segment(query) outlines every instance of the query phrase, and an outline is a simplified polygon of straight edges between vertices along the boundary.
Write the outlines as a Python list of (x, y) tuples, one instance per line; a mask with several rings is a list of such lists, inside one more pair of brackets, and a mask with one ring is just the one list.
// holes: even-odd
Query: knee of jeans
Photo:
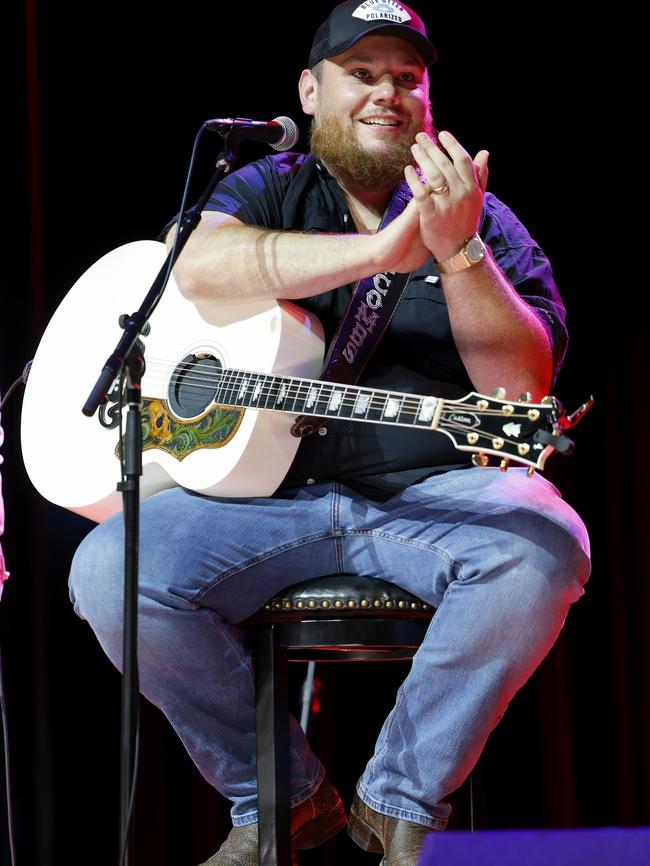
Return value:
[(69, 578), (69, 593), (76, 613), (95, 627), (101, 622), (105, 625), (111, 623), (120, 628), (123, 618), (123, 591), (124, 577), (123, 554), (123, 540), (107, 530), (105, 523), (91, 532), (82, 542), (75, 553), (71, 566)]
[(547, 515), (530, 512), (529, 517), (530, 534), (527, 541), (534, 546), (538, 569), (543, 573), (545, 580), (554, 592), (561, 592), (567, 595), (569, 601), (574, 601), (583, 594), (583, 587), (589, 576), (591, 568), (589, 538), (584, 524), (574, 511), (563, 502), (562, 509), (551, 520)]
[(591, 571), (590, 548), (586, 529), (582, 525), (582, 532), (562, 527), (559, 531), (563, 536), (558, 548), (558, 552), (555, 558), (556, 568), (556, 579), (562, 580), (567, 586), (575, 589), (576, 597), (582, 595), (584, 586), (588, 579)]

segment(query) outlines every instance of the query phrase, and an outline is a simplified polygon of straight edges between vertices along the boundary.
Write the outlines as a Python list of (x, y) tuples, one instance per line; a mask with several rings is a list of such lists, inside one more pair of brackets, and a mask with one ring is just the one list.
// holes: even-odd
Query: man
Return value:
[[(580, 597), (589, 572), (587, 531), (550, 483), (521, 469), (474, 468), (443, 434), (328, 420), (321, 435), (307, 437), (279, 491), (268, 499), (222, 500), (173, 489), (143, 502), (141, 520), (139, 661), (142, 692), (165, 712), (203, 775), (232, 802), (233, 831), (208, 863), (213, 866), (253, 866), (258, 863), (257, 845), (253, 683), (249, 658), (235, 626), (291, 581), (351, 570), (395, 581), (438, 609), (359, 784), (350, 814), (349, 833), (363, 849), (384, 852), (385, 866), (414, 866), (425, 834), (444, 828), (451, 810), (444, 799), (465, 780), (508, 702), (553, 645), (571, 603)], [(529, 391), (536, 400), (548, 392), (565, 350), (564, 312), (545, 256), (511, 212), (486, 191), (488, 154), (481, 150), (473, 160), (449, 132), (434, 134), (428, 95), (428, 68), (436, 56), (421, 19), (403, 4), (351, 1), (336, 7), (316, 35), (299, 87), (304, 112), (313, 117), (312, 154), (272, 156), (244, 168), (222, 183), (175, 267), (182, 293), (202, 308), (226, 300), (267, 297), (292, 300), (320, 316), (328, 341), (341, 321), (355, 281), (381, 274), (380, 285), (412, 271), (397, 310), (359, 381), (364, 385), (456, 398), (473, 388), (486, 394), (501, 386), (512, 396)], [(88, 619), (114, 664), (121, 665), (121, 519), (108, 520), (89, 535), (75, 557), (70, 586), (78, 614)], [(295, 722), (291, 725), (292, 843), (295, 849), (317, 845), (345, 826), (343, 806)]]

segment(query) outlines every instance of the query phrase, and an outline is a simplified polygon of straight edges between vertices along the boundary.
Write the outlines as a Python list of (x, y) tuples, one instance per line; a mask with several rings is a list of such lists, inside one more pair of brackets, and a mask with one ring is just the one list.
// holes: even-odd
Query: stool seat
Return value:
[(430, 619), (434, 611), (433, 607), (395, 584), (376, 578), (350, 574), (341, 574), (306, 580), (289, 587), (265, 603), (246, 623), (297, 621), (306, 618), (329, 619), (334, 616), (368, 616), (422, 618)]
[(250, 642), (255, 666), (256, 694), (259, 866), (289, 866), (291, 859), (289, 839), (289, 764), (287, 673), (287, 661), (360, 661), (403, 660), (412, 658), (420, 644), (435, 611), (433, 607), (395, 584), (376, 578), (351, 574), (342, 574), (301, 581), (291, 585), (267, 602), (252, 616), (238, 625), (244, 628)]

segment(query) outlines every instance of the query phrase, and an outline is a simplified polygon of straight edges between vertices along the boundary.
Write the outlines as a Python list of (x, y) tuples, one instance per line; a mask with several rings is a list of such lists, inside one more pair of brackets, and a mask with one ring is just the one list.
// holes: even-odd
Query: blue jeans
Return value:
[[(463, 783), (513, 695), (527, 680), (556, 640), (571, 603), (581, 597), (589, 572), (589, 545), (584, 523), (540, 474), (528, 479), (523, 469), (468, 468), (425, 479), (382, 504), (364, 498), (338, 483), (316, 484), (268, 499), (227, 500), (200, 496), (179, 488), (156, 494), (141, 505), (139, 646), (141, 692), (165, 713), (203, 776), (233, 803), (232, 816), (235, 826), (256, 821), (256, 791), (254, 685), (250, 659), (236, 626), (279, 590), (299, 580), (347, 571), (395, 582), (438, 608), (357, 787), (360, 797), (378, 812), (439, 829), (444, 828), (451, 810), (444, 798)], [(123, 557), (122, 515), (117, 515), (89, 533), (76, 553), (69, 582), (76, 612), (88, 621), (115, 666), (121, 666)], [(325, 773), (294, 719), (290, 720), (292, 806), (313, 795)]]

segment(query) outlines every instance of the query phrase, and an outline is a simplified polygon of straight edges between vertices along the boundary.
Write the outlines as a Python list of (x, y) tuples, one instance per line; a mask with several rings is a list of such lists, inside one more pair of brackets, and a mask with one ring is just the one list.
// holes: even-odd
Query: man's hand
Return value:
[(412, 151), (421, 173), (411, 166), (406, 167), (405, 176), (418, 207), (421, 239), (437, 261), (443, 261), (455, 254), (461, 249), (465, 240), (478, 230), (488, 175), (488, 152), (482, 149), (473, 160), (470, 156), (451, 134), (443, 131), (439, 133), (439, 141), (447, 153), (437, 146), (426, 133), (418, 133)]
[(388, 271), (403, 273), (408, 273), (420, 267), (430, 258), (431, 252), (422, 239), (420, 228), (420, 211), (416, 200), (412, 199), (402, 213), (384, 228), (367, 239), (373, 246), (373, 257), (375, 261), (377, 272)]

